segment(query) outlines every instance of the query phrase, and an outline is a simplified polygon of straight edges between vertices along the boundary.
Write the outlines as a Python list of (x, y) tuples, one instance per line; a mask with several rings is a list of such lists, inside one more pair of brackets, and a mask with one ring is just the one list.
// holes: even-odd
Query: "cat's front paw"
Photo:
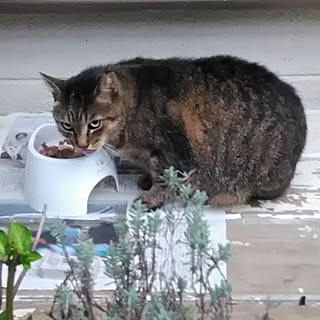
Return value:
[(150, 174), (142, 174), (144, 175), (140, 176), (137, 182), (138, 187), (142, 190), (146, 190), (144, 191), (150, 190), (153, 184), (152, 177)]
[(136, 200), (141, 200), (147, 207), (148, 209), (152, 210), (160, 208), (163, 204), (164, 202), (165, 194), (160, 192), (145, 191), (140, 194), (140, 197)]

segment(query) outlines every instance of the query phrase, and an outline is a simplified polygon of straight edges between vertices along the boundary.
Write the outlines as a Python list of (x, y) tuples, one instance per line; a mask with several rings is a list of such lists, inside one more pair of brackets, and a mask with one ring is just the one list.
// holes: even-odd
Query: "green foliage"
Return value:
[(58, 285), (55, 296), (56, 302), (59, 306), (61, 308), (61, 312), (62, 318), (67, 315), (68, 315), (69, 311), (71, 308), (74, 302), (73, 300), (72, 291), (66, 284), (63, 284), (59, 286)]
[(11, 244), (16, 250), (19, 254), (23, 254), (27, 252), (29, 249), (31, 245), (31, 231), (23, 225), (16, 223), (12, 223), (9, 225), (9, 229), (8, 236), (11, 241)]
[(123, 297), (126, 305), (127, 305), (128, 308), (133, 308), (137, 306), (139, 302), (139, 298), (135, 285), (133, 285), (127, 289), (123, 289), (122, 292)]
[(189, 197), (191, 197), (194, 192), (194, 191), (190, 184), (186, 185), (182, 184), (184, 185), (179, 186), (179, 188), (181, 196), (185, 197), (185, 199), (189, 199)]
[(214, 303), (218, 303), (221, 298), (226, 298), (230, 295), (232, 290), (231, 286), (228, 282), (224, 281), (221, 281), (221, 283), (218, 287), (218, 285), (215, 285), (215, 287), (210, 289), (210, 294), (211, 302)]
[(156, 237), (162, 224), (162, 220), (159, 212), (150, 213), (141, 201), (138, 201), (133, 204), (128, 216), (128, 221), (120, 220), (114, 225), (119, 239), (117, 243), (111, 243), (109, 247), (109, 256), (105, 258), (105, 274), (114, 280), (116, 287), (114, 298), (114, 302), (109, 305), (108, 319), (123, 319), (129, 316), (139, 320), (143, 312), (147, 297), (151, 293), (154, 286), (155, 276), (155, 259), (156, 249), (158, 245)]
[(6, 311), (2, 311), (0, 314), (0, 320), (6, 320)]
[[(64, 247), (65, 224), (61, 221), (53, 221), (50, 227), (54, 235), (64, 250), (66, 259), (70, 269), (63, 284), (58, 287), (55, 297), (55, 302), (49, 314), (53, 319), (70, 320), (77, 319), (96, 320), (97, 316), (93, 313), (93, 308), (105, 311), (100, 320), (217, 320), (230, 320), (231, 287), (220, 269), (220, 264), (227, 262), (230, 256), (230, 245), (224, 245), (220, 244), (216, 247), (212, 245), (210, 229), (204, 215), (203, 208), (207, 200), (207, 193), (192, 189), (190, 182), (191, 173), (186, 174), (171, 167), (164, 172), (163, 184), (167, 189), (164, 206), (159, 210), (151, 211), (140, 201), (136, 201), (130, 209), (127, 220), (119, 219), (115, 224), (118, 241), (109, 245), (109, 255), (104, 259), (105, 267), (105, 274), (114, 281), (115, 287), (112, 298), (107, 300), (107, 304), (104, 308), (93, 301), (92, 282), (90, 271), (93, 260), (93, 243), (85, 234), (81, 234), (77, 247), (75, 257), (70, 257)], [(176, 261), (174, 248), (183, 243), (188, 254), (184, 261)], [(178, 263), (188, 265), (190, 274), (184, 279), (177, 270)], [(219, 272), (223, 280), (219, 284), (212, 285), (210, 281), (213, 272)], [(161, 241), (165, 241), (167, 261), (163, 262), (158, 260), (159, 251), (163, 249)], [(186, 290), (192, 290), (195, 300), (194, 304), (185, 302)], [(182, 238), (177, 231), (182, 225), (185, 231)], [(162, 270), (163, 265), (171, 266)], [(158, 285), (162, 286), (160, 291)], [(59, 317), (55, 316), (58, 312)]]
[(55, 237), (58, 243), (62, 244), (65, 236), (65, 234), (66, 225), (64, 221), (65, 220), (57, 219), (50, 219), (46, 224), (47, 226), (50, 230), (51, 235)]
[(8, 320), (13, 320), (13, 310), (14, 288), (14, 281), (16, 269), (17, 265), (23, 265), (24, 269), (27, 270), (31, 268), (31, 262), (35, 261), (41, 258), (40, 254), (34, 251), (30, 251), (31, 241), (31, 232), (28, 228), (21, 224), (17, 223), (10, 223), (8, 227), (7, 233), (0, 231), (0, 261), (8, 266), (8, 271), (6, 295), (6, 311), (1, 313), (0, 318), (4, 317)]
[(207, 196), (206, 193), (198, 190), (196, 190), (193, 194), (191, 198), (191, 204), (197, 208), (199, 212), (200, 213), (201, 213), (204, 205), (207, 200)]
[(156, 294), (152, 296), (150, 301), (146, 306), (145, 310), (142, 316), (141, 320), (148, 320), (152, 319), (157, 320), (193, 320), (194, 315), (191, 307), (187, 307), (182, 305), (175, 308), (175, 310), (169, 310), (165, 307), (165, 303), (163, 294)]
[[(121, 221), (116, 224), (116, 230), (119, 241), (110, 245), (110, 254), (105, 260), (105, 273), (115, 281), (116, 288), (113, 301), (109, 302), (107, 316), (108, 320), (128, 319), (133, 320), (190, 320), (195, 318), (191, 308), (185, 307), (184, 294), (186, 289), (192, 287), (196, 300), (195, 306), (198, 308), (197, 319), (201, 320), (205, 319), (228, 320), (230, 311), (228, 305), (231, 298), (231, 287), (220, 270), (219, 264), (228, 260), (230, 256), (230, 245), (223, 245), (219, 244), (217, 250), (211, 245), (209, 225), (204, 216), (203, 207), (208, 199), (206, 193), (193, 189), (189, 181), (190, 175), (178, 171), (171, 167), (164, 172), (164, 180), (168, 188), (166, 197), (167, 201), (161, 210), (149, 212), (144, 204), (140, 200), (134, 203), (129, 213), (128, 221)], [(166, 238), (171, 251), (180, 242), (185, 243), (188, 249), (190, 260), (184, 262), (190, 265), (191, 283), (180, 277), (175, 270), (175, 258), (173, 252), (169, 253), (168, 259), (173, 268), (169, 274), (164, 274), (157, 263), (156, 252), (161, 249), (159, 242), (163, 228), (167, 229)], [(213, 271), (219, 271), (224, 280), (220, 284), (211, 288), (210, 277)], [(177, 227), (181, 224), (186, 224), (186, 229), (183, 239), (174, 240)], [(162, 291), (157, 293), (155, 285), (158, 280), (165, 284)]]
[(154, 295), (149, 303), (146, 307), (145, 313), (143, 314), (142, 319), (143, 320), (153, 319), (156, 320), (172, 320), (173, 316), (173, 311), (166, 310), (163, 299), (160, 295)]
[(231, 255), (231, 246), (229, 242), (226, 246), (224, 246), (221, 244), (218, 245), (218, 253), (220, 260), (224, 262), (228, 262), (229, 259)]
[(31, 252), (27, 252), (20, 255), (20, 261), (24, 268), (25, 269), (27, 270), (31, 268), (31, 262), (33, 262), (40, 259), (41, 257), (41, 256), (38, 252), (32, 251)]
[(118, 236), (119, 240), (116, 244), (111, 242), (109, 246), (109, 254), (105, 260), (105, 274), (114, 280), (117, 287), (122, 287), (127, 290), (132, 284), (130, 278), (131, 272), (134, 272), (134, 252), (136, 249), (128, 231), (128, 227), (123, 221), (119, 221), (115, 226)]
[(50, 221), (47, 225), (49, 226), (51, 234), (56, 238), (57, 242), (62, 248), (69, 267), (66, 277), (62, 284), (57, 288), (54, 299), (54, 302), (48, 315), (53, 319), (60, 320), (95, 320), (92, 303), (93, 303), (93, 298), (92, 287), (93, 283), (90, 271), (94, 258), (94, 245), (92, 239), (89, 239), (87, 234), (84, 232), (80, 233), (76, 247), (76, 252), (75, 256), (69, 256), (64, 244), (66, 224), (63, 220), (56, 219)]
[(30, 269), (31, 265), (31, 262), (35, 261), (41, 258), (40, 254), (34, 251), (29, 251), (31, 244), (31, 232), (28, 228), (23, 225), (16, 223), (9, 224), (8, 233), (0, 232), (0, 260), (8, 265), (13, 265), (15, 267), (22, 264), (25, 269)]
[(1, 261), (7, 261), (8, 257), (10, 253), (9, 240), (7, 236), (4, 232), (1, 231), (0, 234), (0, 257)]
[(178, 171), (172, 166), (168, 167), (170, 168), (164, 170), (164, 179), (171, 185), (178, 186), (179, 188), (180, 184), (180, 180), (179, 177), (181, 173)]
[(210, 243), (209, 235), (210, 237), (209, 227), (207, 222), (204, 218), (203, 212), (198, 207), (203, 200), (205, 195), (197, 193), (192, 198), (192, 205), (187, 208), (187, 213), (186, 217), (187, 225), (187, 229), (185, 233), (185, 237), (189, 245), (192, 250), (203, 250), (207, 249)]
[(87, 234), (83, 232), (79, 235), (78, 243), (76, 246), (76, 258), (79, 263), (80, 267), (85, 269), (90, 267), (93, 262), (94, 256), (93, 251), (94, 253), (94, 244), (92, 240), (93, 239), (89, 239)]
[[(197, 305), (199, 310), (199, 315), (198, 319), (207, 319), (208, 317), (212, 320), (228, 320), (231, 311), (228, 303), (231, 299), (231, 286), (226, 280), (219, 267), (220, 262), (227, 262), (230, 256), (230, 245), (223, 246), (222, 244), (218, 244), (218, 250), (210, 248), (210, 233), (208, 224), (201, 209), (205, 202), (206, 194), (196, 191), (191, 199), (191, 204), (187, 209), (187, 230), (185, 233), (185, 237), (189, 246), (191, 259), (190, 266), (192, 273), (192, 280), (194, 291), (199, 300)], [(210, 279), (210, 275), (213, 270), (217, 270), (224, 279), (219, 285), (211, 286)], [(209, 293), (210, 297), (210, 302), (209, 304), (204, 300)]]

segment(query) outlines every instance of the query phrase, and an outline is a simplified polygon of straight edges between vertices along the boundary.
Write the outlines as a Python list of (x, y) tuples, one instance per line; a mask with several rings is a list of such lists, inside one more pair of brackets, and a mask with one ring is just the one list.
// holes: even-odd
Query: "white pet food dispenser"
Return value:
[(115, 180), (117, 191), (119, 188), (116, 167), (112, 158), (102, 147), (93, 153), (76, 158), (64, 159), (53, 158), (42, 155), (38, 151), (44, 142), (49, 146), (56, 145), (63, 139), (57, 128), (54, 124), (44, 124), (36, 129), (34, 133), (32, 134), (28, 143), (25, 174), (24, 191), (25, 200), (34, 209), (41, 212), (46, 204), (47, 208), (46, 213), (47, 217), (70, 216), (85, 216), (87, 213), (87, 204), (89, 196), (94, 187), (104, 178), (111, 175)]

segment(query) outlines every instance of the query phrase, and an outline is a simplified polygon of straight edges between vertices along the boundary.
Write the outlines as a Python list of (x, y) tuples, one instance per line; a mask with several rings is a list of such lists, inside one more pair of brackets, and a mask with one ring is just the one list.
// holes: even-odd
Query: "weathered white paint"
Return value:
[(274, 219), (291, 220), (295, 219), (304, 220), (304, 219), (311, 220), (320, 219), (320, 214), (316, 213), (314, 214), (258, 214), (256, 215), (260, 218), (270, 218)]
[(307, 107), (311, 109), (319, 109), (320, 65), (317, 60), (320, 49), (320, 10), (304, 9), (280, 10), (260, 10), (174, 10), (170, 11), (146, 10), (127, 12), (104, 12), (85, 14), (0, 14), (0, 114), (23, 111), (32, 112), (50, 111), (51, 105), (51, 98), (46, 88), (42, 85), (38, 72), (42, 71), (56, 76), (65, 77), (71, 76), (87, 66), (102, 63), (107, 63), (139, 55), (156, 57), (179, 56), (206, 56), (214, 54), (232, 54), (265, 64), (295, 86), (301, 94)]
[(15, 112), (31, 112), (33, 113), (50, 111), (52, 107), (53, 103), (52, 97), (48, 89), (44, 84), (42, 80), (0, 80), (0, 115), (6, 115)]
[[(30, 80), (20, 79), (8, 80), (10, 79), (0, 79), (0, 115), (3, 115), (14, 112), (41, 112), (50, 111), (52, 104), (52, 99), (48, 89), (43, 83), (41, 79)], [(320, 83), (320, 76), (307, 77), (289, 76), (283, 76), (282, 78), (294, 86), (303, 100), (304, 104), (308, 110), (320, 110), (320, 97), (319, 93)], [(315, 122), (315, 134), (319, 137), (320, 128)]]
[(33, 314), (35, 312), (36, 308), (26, 308), (22, 309), (18, 309), (14, 310), (14, 317), (17, 318), (25, 317), (25, 316)]
[(307, 225), (304, 226), (297, 229), (300, 231), (304, 231), (308, 233), (312, 232), (313, 229), (311, 229), (313, 228)]
[(270, 218), (291, 220), (296, 218), (303, 219), (320, 219), (319, 209), (320, 207), (320, 160), (312, 159), (314, 160), (301, 160), (298, 164), (295, 176), (290, 187), (284, 195), (278, 199), (274, 200), (260, 201), (255, 205), (251, 206), (245, 205), (232, 207), (227, 210), (228, 213), (235, 213), (239, 214), (244, 213), (257, 213), (259, 218)]
[(226, 214), (226, 220), (235, 220), (242, 219), (242, 215), (240, 214), (232, 213), (234, 214)]
[(38, 78), (38, 70), (64, 77), (78, 72), (87, 65), (110, 62), (138, 55), (155, 57), (180, 56), (204, 56), (216, 54), (232, 54), (265, 64), (279, 74), (320, 74), (320, 65), (317, 60), (320, 49), (320, 10), (304, 9), (280, 10), (183, 10), (163, 11), (159, 10), (149, 11), (145, 10), (130, 12), (101, 12), (94, 14), (29, 14), (25, 15), (5, 14), (0, 15), (0, 70), (2, 78)]
[(228, 243), (231, 243), (229, 244), (239, 246), (243, 246), (247, 247), (252, 245), (251, 244), (247, 242), (243, 242), (235, 240), (231, 240), (233, 241), (228, 241)]

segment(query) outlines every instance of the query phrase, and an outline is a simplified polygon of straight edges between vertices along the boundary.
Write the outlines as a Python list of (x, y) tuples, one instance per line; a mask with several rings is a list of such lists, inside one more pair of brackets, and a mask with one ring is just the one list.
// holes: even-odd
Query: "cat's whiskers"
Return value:
[(118, 152), (118, 150), (113, 146), (109, 144), (106, 144), (106, 143), (101, 146), (105, 149), (111, 149), (116, 152)]
[(102, 147), (106, 152), (110, 153), (115, 156), (119, 157), (120, 155), (119, 151), (113, 146), (109, 144), (103, 144)]

